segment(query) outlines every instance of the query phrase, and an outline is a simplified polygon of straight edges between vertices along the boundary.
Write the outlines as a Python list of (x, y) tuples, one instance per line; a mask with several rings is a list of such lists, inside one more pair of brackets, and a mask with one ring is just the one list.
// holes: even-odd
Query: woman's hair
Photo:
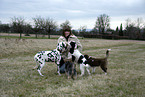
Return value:
[(70, 35), (68, 36), (73, 35), (70, 28), (66, 28), (64, 29), (63, 30), (62, 34), (65, 38), (65, 33), (66, 31), (70, 32)]

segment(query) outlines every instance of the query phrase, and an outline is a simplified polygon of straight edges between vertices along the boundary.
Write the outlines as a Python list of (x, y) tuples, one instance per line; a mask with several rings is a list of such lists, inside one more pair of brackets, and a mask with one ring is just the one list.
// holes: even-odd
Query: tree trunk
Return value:
[(50, 39), (50, 34), (48, 34), (48, 39)]
[(48, 39), (50, 39), (50, 31), (48, 31)]
[(36, 31), (35, 37), (37, 38), (37, 33)]
[(22, 33), (20, 31), (20, 40), (22, 37)]
[(49, 26), (48, 35), (48, 39), (50, 39), (50, 33), (51, 31)]

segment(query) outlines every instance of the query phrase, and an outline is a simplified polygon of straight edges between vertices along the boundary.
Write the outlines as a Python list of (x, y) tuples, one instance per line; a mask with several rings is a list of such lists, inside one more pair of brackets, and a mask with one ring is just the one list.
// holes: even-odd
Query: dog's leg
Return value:
[(87, 71), (90, 76), (91, 74), (89, 68), (86, 68)]
[(77, 78), (77, 73), (75, 67), (73, 70), (74, 72), (72, 78), (74, 80), (78, 79)]
[(70, 72), (68, 70), (67, 74), (69, 80), (70, 78)]
[(38, 68), (38, 62), (36, 60), (36, 66), (32, 68), (34, 69)]
[(92, 73), (94, 73), (94, 67), (92, 67)]
[(77, 72), (75, 71), (74, 75), (75, 75), (74, 79), (77, 79)]
[(103, 66), (101, 66), (102, 70), (106, 73), (104, 74), (107, 75), (107, 68)]
[(43, 76), (45, 75), (42, 75), (41, 71), (39, 70), (37, 70), (40, 75)]
[(37, 69), (38, 73), (42, 76), (45, 76), (43, 75), (42, 75), (41, 70), (45, 64), (45, 62), (41, 63), (40, 63)]
[(57, 72), (59, 76), (61, 76), (60, 71), (60, 69), (58, 65), (57, 68)]
[(84, 64), (80, 64), (81, 75), (79, 76), (83, 76), (85, 71), (83, 70), (85, 69), (83, 65)]
[(107, 68), (105, 68), (106, 72), (105, 71), (105, 75), (107, 75)]
[(37, 68), (39, 63), (38, 64), (38, 59), (36, 58), (38, 58), (36, 54), (34, 57), (34, 59), (36, 63), (35, 67), (32, 68), (35, 69)]
[(94, 73), (96, 68), (97, 67), (92, 67), (92, 73)]
[(74, 73), (75, 65), (73, 61), (72, 63), (72, 71), (71, 75), (72, 79), (74, 79), (73, 76), (74, 78)]

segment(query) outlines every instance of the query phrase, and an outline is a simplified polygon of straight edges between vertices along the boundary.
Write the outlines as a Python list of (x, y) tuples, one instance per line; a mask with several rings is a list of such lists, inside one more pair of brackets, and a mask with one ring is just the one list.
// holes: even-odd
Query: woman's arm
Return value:
[(77, 39), (77, 48), (81, 53), (82, 49), (82, 46), (78, 38)]
[(66, 42), (64, 37), (62, 36), (60, 36), (58, 40), (58, 43), (62, 42)]

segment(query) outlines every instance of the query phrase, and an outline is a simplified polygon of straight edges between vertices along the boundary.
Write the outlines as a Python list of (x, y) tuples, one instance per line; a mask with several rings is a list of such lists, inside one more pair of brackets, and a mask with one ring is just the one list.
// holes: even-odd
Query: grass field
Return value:
[[(56, 48), (57, 43), (57, 39), (25, 39), (21, 40), (15, 39), (10, 39), (0, 38), (0, 75), (1, 73), (0, 80), (0, 96), (3, 97), (41, 97), (69, 97), (73, 96), (80, 97), (111, 97), (145, 97), (145, 41), (121, 40), (114, 40), (92, 39), (80, 39), (81, 44), (83, 45), (83, 49), (82, 53), (87, 54), (94, 57), (104, 57), (105, 53), (108, 48), (113, 49), (110, 51), (110, 55), (108, 59), (109, 62), (108, 67), (108, 75), (105, 75), (100, 68), (96, 68), (95, 73), (90, 76), (86, 72), (83, 77), (79, 77), (75, 80), (70, 79), (68, 80), (65, 75), (59, 76), (56, 73), (56, 64), (52, 63), (47, 63), (42, 70), (42, 73), (46, 76), (42, 77), (40, 76), (37, 71), (32, 69), (35, 65), (33, 57), (37, 52), (44, 50), (51, 50)], [(77, 66), (77, 71), (79, 75), (80, 73), (79, 66)]]

